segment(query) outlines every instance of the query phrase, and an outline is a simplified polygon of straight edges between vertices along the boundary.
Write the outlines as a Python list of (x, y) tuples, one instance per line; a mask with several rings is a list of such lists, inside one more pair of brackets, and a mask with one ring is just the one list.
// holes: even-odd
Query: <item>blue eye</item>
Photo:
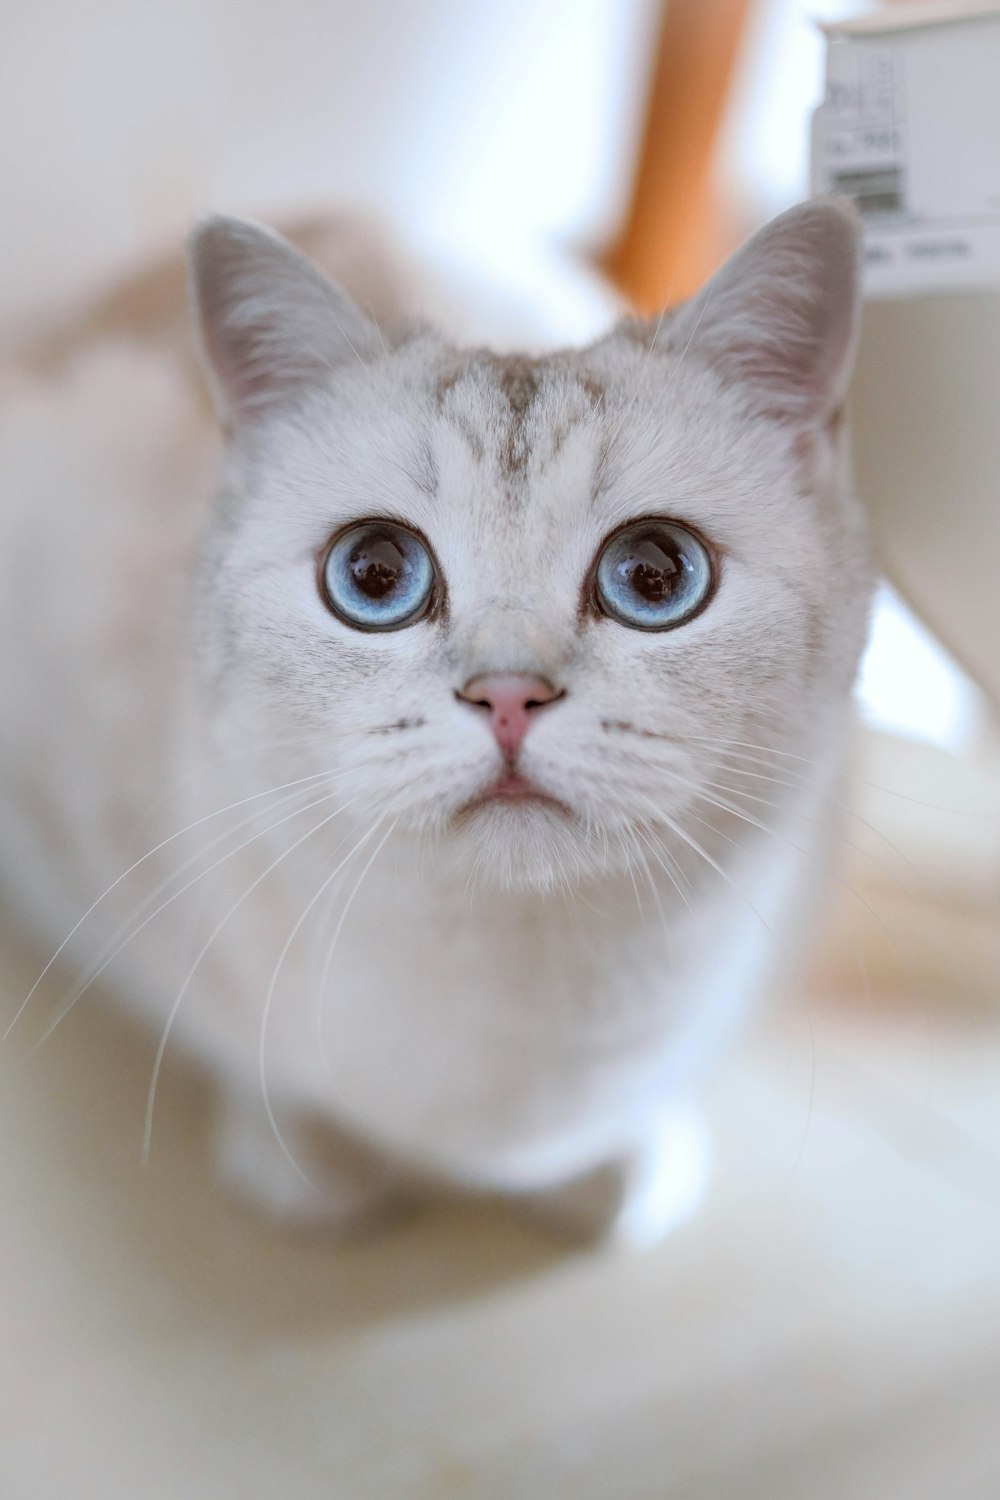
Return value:
[(713, 565), (707, 548), (693, 533), (677, 523), (651, 520), (632, 525), (614, 535), (602, 551), (596, 569), (596, 597), (602, 611), (628, 627), (651, 631), (671, 629), (691, 619), (708, 600), (714, 585)]
[(427, 548), (412, 532), (389, 522), (372, 521), (356, 525), (337, 537), (327, 551), (321, 570), (321, 584), (326, 603), (337, 616), (355, 628), (372, 631), (400, 629), (424, 616), (434, 593), (435, 569)]

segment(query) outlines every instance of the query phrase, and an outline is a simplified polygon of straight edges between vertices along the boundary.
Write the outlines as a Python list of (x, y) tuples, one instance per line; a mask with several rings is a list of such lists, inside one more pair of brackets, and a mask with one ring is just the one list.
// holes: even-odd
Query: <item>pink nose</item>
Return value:
[(532, 713), (563, 696), (544, 679), (522, 674), (490, 674), (471, 679), (457, 696), (474, 706), (488, 709), (491, 729), (504, 755), (511, 759), (517, 753), (527, 733)]

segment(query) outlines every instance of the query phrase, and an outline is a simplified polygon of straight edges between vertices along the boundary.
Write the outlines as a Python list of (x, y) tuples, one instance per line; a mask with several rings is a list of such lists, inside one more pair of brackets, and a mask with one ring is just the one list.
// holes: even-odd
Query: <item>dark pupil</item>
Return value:
[(372, 599), (382, 599), (396, 588), (405, 571), (405, 558), (399, 546), (390, 537), (374, 537), (360, 544), (352, 551), (350, 561), (351, 576), (360, 592)]
[(678, 552), (648, 537), (632, 546), (629, 554), (616, 565), (621, 582), (652, 604), (663, 603), (671, 597), (683, 572), (683, 560)]

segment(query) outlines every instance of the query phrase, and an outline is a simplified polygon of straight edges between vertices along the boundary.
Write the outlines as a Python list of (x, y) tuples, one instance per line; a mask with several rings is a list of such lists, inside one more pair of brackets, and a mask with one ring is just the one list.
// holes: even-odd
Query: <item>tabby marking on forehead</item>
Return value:
[(467, 383), (484, 387), (507, 408), (497, 412), (500, 428), (497, 456), (502, 476), (510, 481), (523, 475), (531, 451), (527, 431), (529, 417), (539, 391), (545, 361), (520, 355), (499, 356), (486, 352), (478, 352), (460, 363), (456, 362), (439, 376), (435, 388), (435, 397), (438, 409), (466, 440), (480, 462), (486, 454), (483, 434), (466, 411), (461, 409), (454, 393)]
[(509, 415), (506, 425), (506, 439), (500, 451), (501, 468), (505, 477), (514, 480), (524, 473), (531, 453), (528, 429), (529, 417), (539, 392), (542, 367), (542, 361), (516, 355), (496, 359), (495, 363), (500, 389), (509, 404)]
[(481, 463), (485, 456), (485, 446), (482, 434), (467, 412), (459, 407), (454, 394), (471, 372), (471, 367), (468, 362), (457, 361), (439, 375), (434, 391), (434, 396), (438, 410), (447, 420), (449, 424), (465, 441), (476, 460)]
[[(463, 362), (458, 360), (439, 375), (434, 390), (435, 404), (452, 426), (461, 433), (480, 462), (485, 457), (486, 445), (481, 425), (476, 423), (453, 393), (466, 386), (482, 391), (494, 405), (497, 443), (494, 450), (501, 478), (510, 484), (522, 479), (533, 457), (545, 464), (558, 456), (570, 431), (597, 411), (607, 396), (604, 385), (591, 371), (577, 368), (574, 359), (563, 356), (537, 358), (520, 354), (500, 355), (478, 351)], [(560, 413), (547, 422), (540, 408), (544, 392), (556, 390), (562, 381), (565, 398)]]
[(541, 360), (519, 355), (496, 358), (497, 372), (501, 389), (509, 404), (512, 417), (522, 422), (537, 395), (543, 364)]

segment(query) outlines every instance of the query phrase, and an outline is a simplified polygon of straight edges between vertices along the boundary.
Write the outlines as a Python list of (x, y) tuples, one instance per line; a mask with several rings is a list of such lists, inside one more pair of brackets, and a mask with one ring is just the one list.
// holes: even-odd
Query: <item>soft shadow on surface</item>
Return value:
[[(718, 1170), (704, 1213), (647, 1255), (567, 1254), (499, 1209), (474, 1204), (431, 1210), (345, 1246), (284, 1236), (234, 1208), (215, 1187), (207, 1165), (208, 1088), (174, 1060), (162, 1083), (149, 1168), (139, 1164), (145, 1100), (156, 1041), (89, 1001), (32, 1061), (22, 1061), (35, 1029), (19, 1026), (0, 1060), (0, 1495), (3, 1500), (331, 1500), (437, 1500), (456, 1493), (478, 1500), (542, 1496), (547, 1500), (722, 1500), (936, 1500), (957, 1494), (992, 1500), (1000, 1459), (994, 1412), (1000, 1384), (1000, 1094), (1000, 1032), (984, 1014), (975, 1035), (943, 1023), (929, 1034), (925, 1021), (816, 1005), (815, 990), (772, 1018), (744, 1060), (721, 1070), (707, 1092)], [(38, 959), (0, 933), (0, 1002), (10, 1015), (37, 973)]]
[[(31, 1024), (17, 1028), (0, 1054), (0, 1120), (9, 1144), (2, 1157), (7, 1201), (28, 1202), (44, 1224), (49, 1244), (62, 1245), (87, 1283), (104, 1282), (130, 1317), (161, 1319), (171, 1303), (186, 1322), (194, 1314), (210, 1333), (260, 1338), (323, 1337), (398, 1315), (475, 1298), (494, 1287), (538, 1273), (567, 1255), (565, 1249), (487, 1201), (427, 1205), (347, 1240), (286, 1232), (237, 1203), (215, 1182), (209, 1160), (210, 1086), (178, 1057), (165, 1065), (157, 1096), (152, 1150), (147, 1165), (141, 1162), (143, 1116), (157, 1038), (96, 995), (89, 995), (37, 1053), (26, 1057)], [(25, 945), (7, 942), (2, 1014), (12, 1015), (41, 965)], [(32, 1003), (46, 1013), (60, 983), (55, 979), (47, 996), (40, 990)]]

